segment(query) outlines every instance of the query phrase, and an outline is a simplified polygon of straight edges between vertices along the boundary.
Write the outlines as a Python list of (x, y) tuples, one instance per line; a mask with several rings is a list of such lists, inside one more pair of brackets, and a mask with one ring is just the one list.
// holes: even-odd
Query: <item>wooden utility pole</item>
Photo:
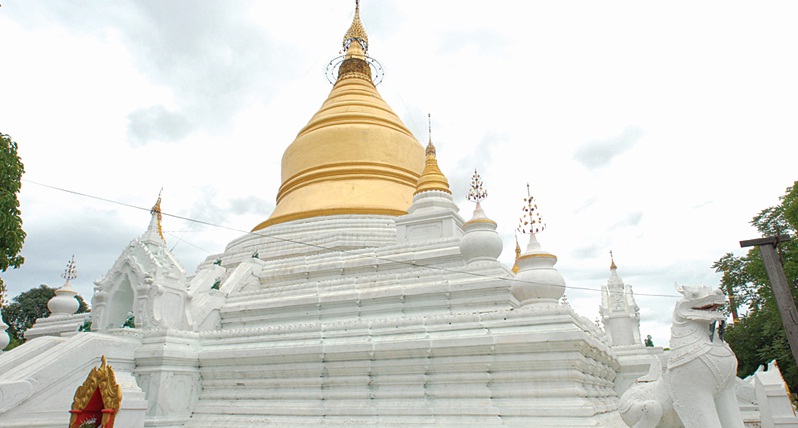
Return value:
[(785, 242), (790, 240), (789, 234), (739, 242), (742, 248), (754, 246), (759, 247), (770, 282), (774, 298), (776, 302), (782, 322), (794, 360), (798, 363), (798, 313), (779, 255), (776, 251), (779, 242)]

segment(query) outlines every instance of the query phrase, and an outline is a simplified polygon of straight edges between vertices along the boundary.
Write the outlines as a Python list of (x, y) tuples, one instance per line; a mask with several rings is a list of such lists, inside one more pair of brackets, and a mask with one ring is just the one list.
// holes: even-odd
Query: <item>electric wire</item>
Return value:
[[(268, 236), (253, 232), (178, 215), (161, 211), (161, 215), (173, 218), (235, 232), (250, 235), (254, 235), (282, 242), (311, 247), (330, 252), (346, 253), (344, 251), (326, 247), (322, 245), (274, 236)], [(534, 285), (547, 285), (532, 281), (528, 281), (464, 271), (456, 269), (396, 260), (381, 256), (374, 255), (376, 259), (392, 263), (427, 269), (461, 274), (493, 280), (514, 281)], [(151, 209), (134, 205), (127, 203), (54, 186), (25, 179), (22, 181), (54, 190), (118, 205), (149, 212)], [(681, 297), (676, 295), (635, 292), (635, 296), (674, 298)], [(562, 286), (567, 289), (596, 292), (601, 292), (604, 290), (587, 287), (571, 286)], [(192, 244), (188, 244), (203, 251), (208, 251)]]

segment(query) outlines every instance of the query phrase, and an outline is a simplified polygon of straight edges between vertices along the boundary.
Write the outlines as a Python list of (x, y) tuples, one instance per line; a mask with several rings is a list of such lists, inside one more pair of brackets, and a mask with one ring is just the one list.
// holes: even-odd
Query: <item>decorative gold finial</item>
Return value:
[(611, 249), (610, 252), (609, 251), (611, 258), (611, 264), (610, 269), (613, 270), (617, 269), (617, 267), (614, 261), (613, 253)]
[(467, 200), (480, 204), (488, 195), (487, 190), (483, 187), (483, 183), (481, 177), (475, 169), (471, 179), (471, 187), (467, 196)]
[(162, 188), (160, 192), (159, 190), (159, 195), (157, 201), (150, 211), (151, 214), (157, 214), (157, 227), (160, 238), (165, 241), (162, 229), (162, 223), (161, 200)]
[(356, 7), (352, 24), (346, 33), (343, 40), (343, 52), (347, 54), (352, 46), (352, 41), (357, 41), (359, 46), (357, 46), (361, 52), (356, 52), (361, 56), (368, 54), (368, 37), (359, 16), (359, 0), (356, 0)]
[(436, 190), (451, 194), (449, 187), (448, 180), (442, 172), (437, 164), (436, 151), (431, 139), (431, 115), (428, 113), (429, 125), (429, 142), (426, 149), (426, 156), (425, 167), (417, 183), (415, 195), (425, 191)]
[(516, 247), (515, 250), (516, 257), (515, 255), (515, 262), (511, 270), (515, 274), (517, 274), (520, 270), (520, 268), (518, 264), (518, 260), (520, 259), (521, 255), (521, 248), (519, 244), (517, 234), (515, 236)]
[(426, 149), (425, 154), (428, 156), (432, 155), (436, 155), (436, 150), (432, 142), (431, 137), (431, 115), (432, 114), (428, 113), (428, 145)]
[(71, 280), (77, 278), (77, 271), (73, 254), (71, 259), (68, 263), (66, 267), (65, 271), (61, 276), (65, 279), (67, 283)]
[(356, 1), (356, 7), (352, 23), (343, 38), (341, 56), (334, 58), (327, 64), (326, 75), (329, 82), (335, 84), (345, 78), (358, 78), (365, 79), (376, 85), (381, 83), (384, 73), (382, 65), (375, 59), (368, 55), (368, 37), (359, 16), (359, 1)]
[(522, 208), (523, 215), (519, 218), (519, 224), (517, 231), (523, 234), (530, 233), (528, 234), (533, 234), (541, 232), (545, 229), (546, 225), (542, 222), (542, 218), (538, 209), (536, 200), (531, 194), (529, 185), (527, 182), (527, 196), (524, 200), (524, 205)]

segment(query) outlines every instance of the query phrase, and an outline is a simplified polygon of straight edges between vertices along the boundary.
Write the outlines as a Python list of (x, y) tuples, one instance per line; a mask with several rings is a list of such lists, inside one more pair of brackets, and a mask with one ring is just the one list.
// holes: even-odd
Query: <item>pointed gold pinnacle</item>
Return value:
[(160, 192), (157, 200), (155, 204), (152, 208), (150, 212), (152, 214), (157, 214), (157, 222), (158, 232), (162, 240), (165, 240), (163, 233), (162, 226), (161, 198), (163, 187)]
[(428, 115), (430, 122), (430, 137), (428, 145), (425, 152), (426, 154), (425, 166), (421, 176), (419, 178), (414, 195), (431, 190), (441, 191), (450, 195), (451, 193), (447, 179), (440, 169), (437, 163), (436, 150), (431, 140), (431, 115)]
[(359, 16), (359, 0), (356, 0), (356, 7), (352, 24), (346, 33), (343, 40), (343, 51), (347, 53), (353, 41), (358, 42), (364, 54), (368, 54), (368, 37)]

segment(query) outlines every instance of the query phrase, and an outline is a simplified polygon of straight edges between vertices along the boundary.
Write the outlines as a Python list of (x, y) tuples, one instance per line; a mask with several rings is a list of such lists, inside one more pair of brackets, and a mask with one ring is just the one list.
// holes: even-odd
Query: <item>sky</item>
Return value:
[[(465, 199), (472, 172), (477, 169), (490, 196), (481, 204), (505, 241), (501, 261), (513, 265), (515, 230), (529, 183), (548, 228), (538, 236), (543, 248), (559, 256), (557, 267), (566, 280), (568, 301), (578, 312), (592, 320), (598, 318), (599, 290), (608, 280), (611, 250), (621, 278), (633, 287), (640, 310), (642, 336), (652, 335), (656, 345), (667, 346), (676, 283), (718, 285), (719, 276), (710, 265), (727, 252), (743, 255), (738, 241), (759, 237), (749, 222), (760, 210), (774, 205), (798, 177), (794, 165), (798, 149), (798, 31), (795, 2), (481, 1), (362, 0), (361, 17), (369, 37), (369, 52), (386, 70), (378, 91), (422, 143), (428, 140), (427, 113), (432, 115), (432, 139), (462, 216), (469, 219), (474, 206)], [(311, 0), (299, 2), (203, 1), (117, 1), (113, 2), (0, 0), (0, 130), (16, 140), (26, 170), (19, 199), (27, 238), (22, 253), (26, 260), (21, 268), (2, 273), (10, 298), (40, 284), (61, 287), (64, 268), (74, 254), (79, 273), (72, 285), (90, 302), (94, 282), (104, 276), (128, 243), (146, 230), (150, 209), (162, 191), (163, 225), (169, 247), (191, 275), (201, 261), (270, 216), (279, 185), (281, 154), (330, 93), (324, 67), (338, 55), (355, 7), (352, 0)]]

